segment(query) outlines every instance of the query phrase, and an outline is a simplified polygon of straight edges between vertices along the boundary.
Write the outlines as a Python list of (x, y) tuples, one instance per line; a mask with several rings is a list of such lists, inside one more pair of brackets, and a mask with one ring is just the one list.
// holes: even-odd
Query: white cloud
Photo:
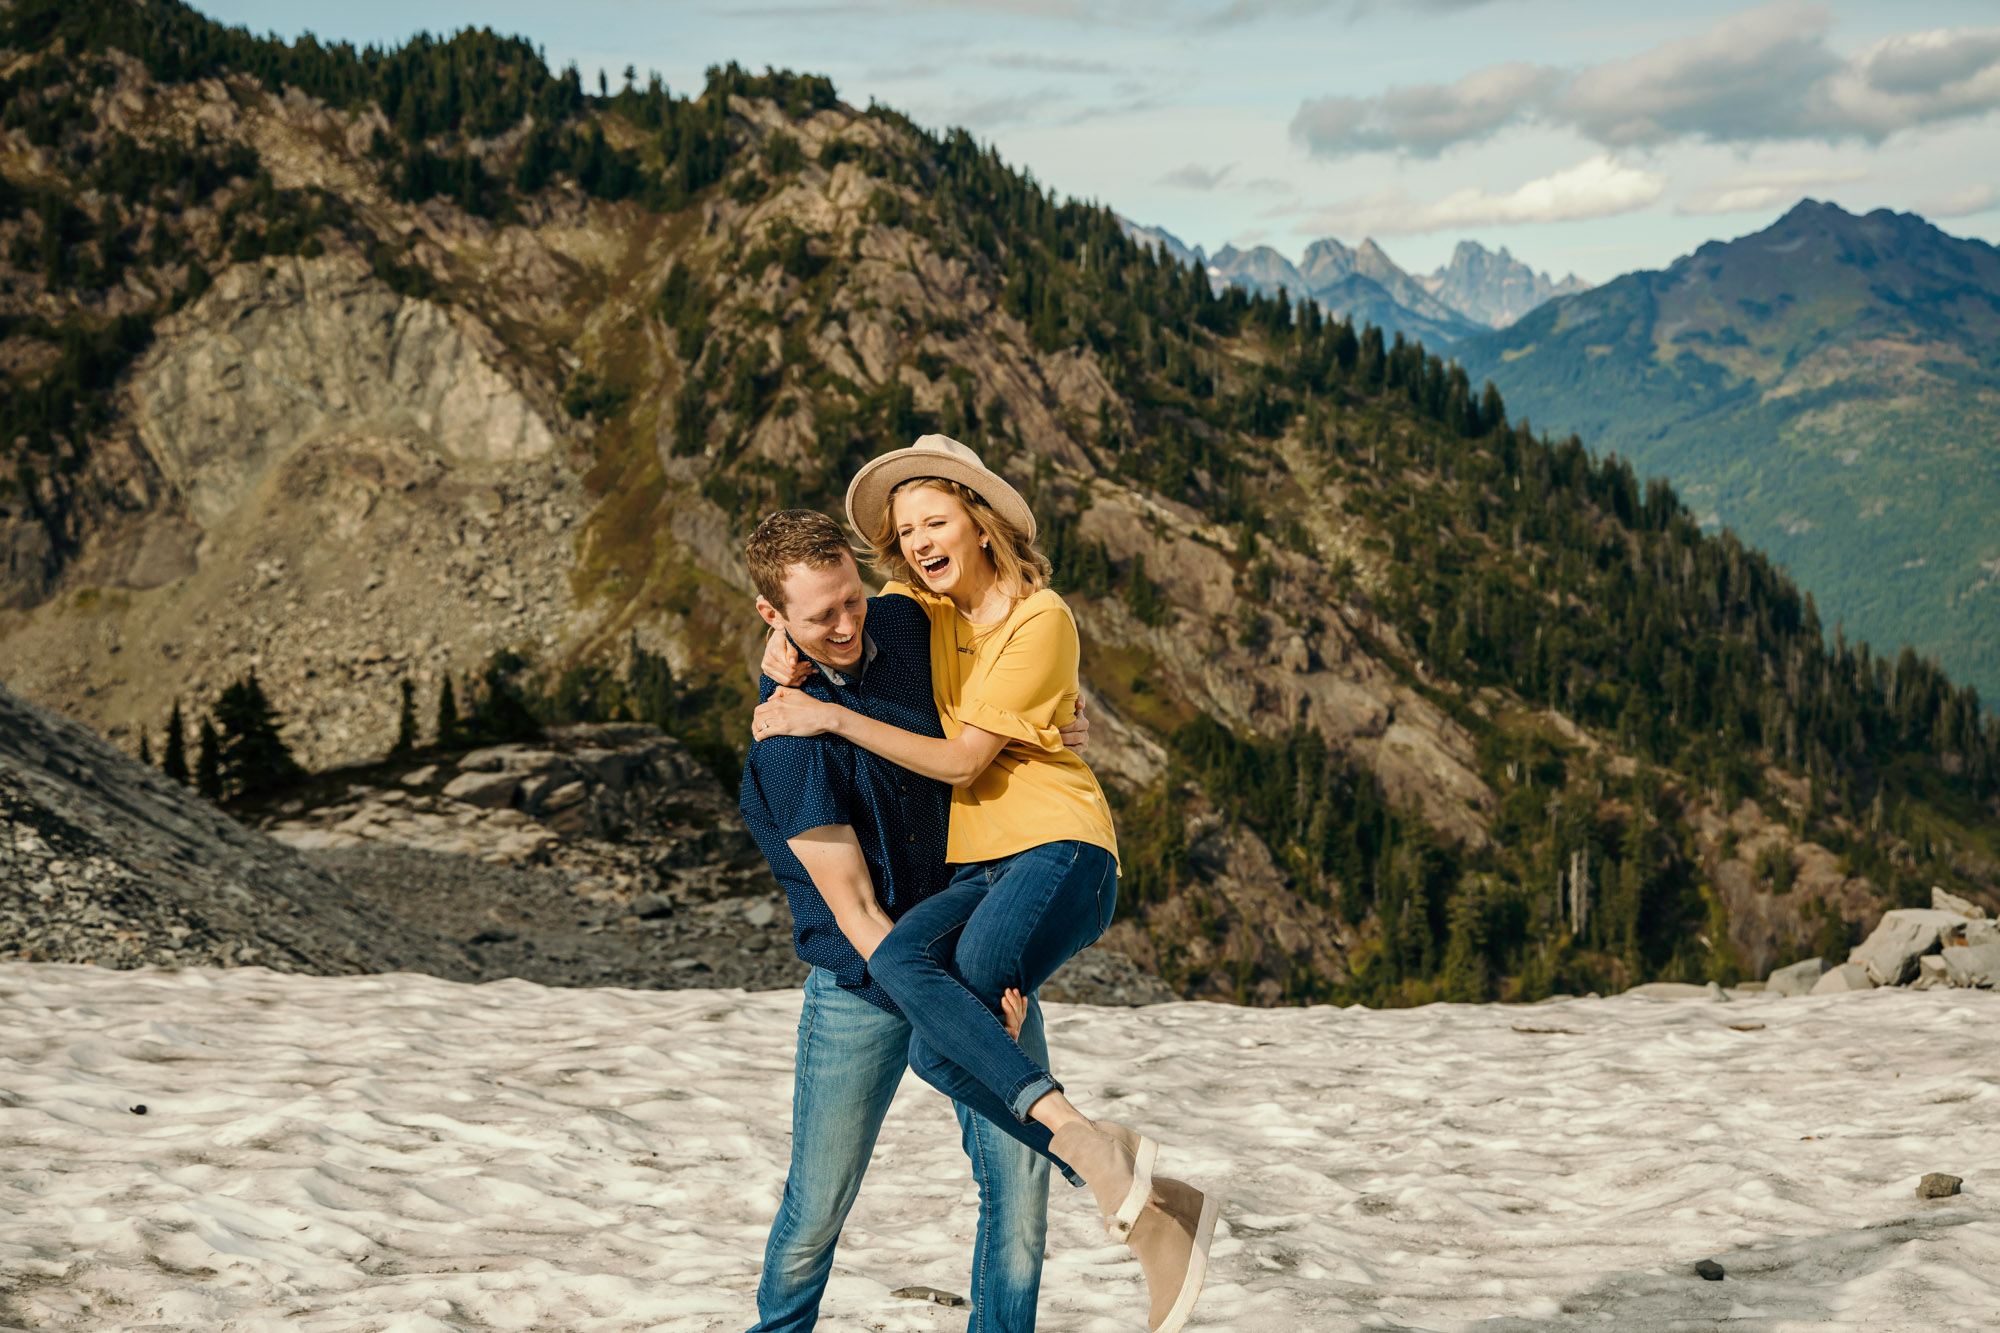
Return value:
[(1678, 205), (1676, 211), (1684, 215), (1699, 216), (1763, 210), (1777, 204), (1796, 200), (1801, 190), (1833, 184), (1852, 183), (1866, 178), (1869, 173), (1860, 169), (1800, 169), (1771, 171), (1736, 176), (1707, 183), (1690, 192)]
[(1916, 212), (1927, 218), (1955, 218), (1986, 212), (2000, 204), (2000, 192), (1992, 183), (1968, 186), (1929, 197), (1916, 205)]
[(1202, 191), (1209, 191), (1218, 188), (1230, 174), (1232, 167), (1227, 165), (1213, 169), (1191, 163), (1166, 174), (1160, 180), (1160, 184), (1180, 188)]
[(1613, 146), (1661, 143), (1685, 137), (1731, 142), (1768, 138), (1812, 137), (1811, 118), (1820, 112), (1814, 90), (1841, 68), (1841, 60), (1825, 43), (1830, 22), (1823, 8), (1790, 0), (1726, 17), (1698, 36), (1667, 43), (1628, 59), (1612, 61), (1580, 71), (1548, 108), (1550, 118), (1573, 125), (1595, 141)]
[(1487, 66), (1453, 83), (1396, 88), (1373, 98), (1331, 97), (1304, 100), (1292, 122), (1292, 134), (1317, 156), (1335, 158), (1362, 152), (1391, 150), (1430, 158), (1455, 145), (1480, 141), (1510, 125), (1527, 121), (1570, 128), (1607, 147), (1650, 146), (1683, 140), (1736, 144), (1785, 141), (1881, 141), (1898, 132), (1929, 124), (1980, 117), (2000, 108), (2000, 28), (1922, 31), (1887, 37), (1848, 57), (1829, 45), (1831, 20), (1825, 6), (1780, 0), (1724, 18), (1697, 36), (1665, 43), (1635, 55), (1567, 72), (1515, 62)]
[(1337, 204), (1319, 212), (1299, 230), (1320, 235), (1397, 235), (1490, 225), (1567, 221), (1602, 217), (1643, 209), (1659, 199), (1667, 183), (1666, 175), (1625, 165), (1609, 154), (1600, 154), (1556, 173), (1528, 181), (1512, 191), (1497, 194), (1481, 187), (1468, 187), (1428, 202), (1413, 199), (1399, 189)]
[(1374, 99), (1331, 96), (1303, 102), (1291, 123), (1291, 133), (1317, 156), (1338, 157), (1365, 151), (1399, 150), (1430, 158), (1453, 144), (1483, 138), (1523, 116), (1561, 80), (1560, 72), (1516, 61), (1480, 69), (1453, 84), (1430, 84), (1396, 88)]

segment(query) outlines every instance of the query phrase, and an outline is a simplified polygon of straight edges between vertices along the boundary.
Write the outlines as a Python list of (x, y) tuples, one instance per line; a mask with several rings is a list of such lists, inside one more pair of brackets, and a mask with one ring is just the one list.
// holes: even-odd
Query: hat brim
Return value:
[(851, 481), (844, 501), (849, 522), (864, 540), (872, 541), (893, 489), (907, 480), (934, 477), (956, 482), (978, 494), (993, 510), (1031, 541), (1037, 536), (1037, 524), (1031, 508), (1011, 484), (991, 470), (937, 450), (910, 447), (885, 454), (864, 465)]

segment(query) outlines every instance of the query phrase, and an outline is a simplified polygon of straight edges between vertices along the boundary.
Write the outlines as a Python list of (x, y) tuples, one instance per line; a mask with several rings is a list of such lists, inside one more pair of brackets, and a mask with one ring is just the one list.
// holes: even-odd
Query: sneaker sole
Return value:
[(1205, 1283), (1208, 1256), (1220, 1201), (1216, 1195), (1204, 1192), (1201, 1213), (1195, 1232), (1187, 1271), (1175, 1303), (1162, 1323), (1151, 1333), (1181, 1333), (1192, 1313)]

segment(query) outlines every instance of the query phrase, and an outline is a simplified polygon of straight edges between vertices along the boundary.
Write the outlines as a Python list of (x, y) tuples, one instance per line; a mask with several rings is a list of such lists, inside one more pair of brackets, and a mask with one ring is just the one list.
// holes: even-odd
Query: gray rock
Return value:
[(1972, 946), (1947, 948), (1942, 953), (1945, 976), (1951, 986), (1966, 988), (1992, 988), (2000, 984), (2000, 940)]
[(1767, 992), (1785, 997), (1795, 997), (1809, 994), (1828, 969), (1828, 965), (1824, 959), (1815, 957), (1773, 971), (1767, 979)]
[(1958, 913), (1927, 909), (1897, 909), (1886, 912), (1868, 939), (1851, 951), (1849, 962), (1866, 968), (1872, 980), (1879, 985), (1901, 985), (1913, 980), (1919, 972), (1919, 958), (1940, 948), (1944, 932), (1963, 925), (1965, 918)]
[(1846, 963), (1828, 970), (1814, 985), (1810, 993), (1814, 995), (1870, 990), (1876, 985), (1865, 967), (1856, 963)]
[(1716, 1002), (1730, 1002), (1730, 998), (1718, 982), (1711, 981), (1706, 984), (1705, 989), (1710, 999)]
[(85, 727), (42, 709), (0, 688), (0, 959), (94, 963), (106, 967), (207, 966), (254, 963), (282, 971), (328, 975), (412, 969), (463, 981), (474, 977), (474, 965), (457, 942), (411, 926), (308, 864), (296, 851), (239, 824), (188, 788), (124, 754)]
[(775, 918), (777, 909), (773, 902), (766, 900), (753, 903), (744, 911), (744, 919), (749, 925), (760, 928), (769, 925)]
[(1971, 919), (1985, 919), (1988, 915), (1984, 908), (1934, 885), (1932, 891), (1932, 906), (1934, 910), (1949, 912)]
[(1719, 1263), (1712, 1259), (1704, 1259), (1695, 1263), (1694, 1268), (1697, 1274), (1707, 1281), (1719, 1281), (1725, 1278), (1725, 1270)]
[(675, 911), (673, 902), (664, 895), (656, 892), (642, 893), (632, 901), (631, 908), (632, 914), (643, 920), (659, 919), (671, 916)]
[(1920, 971), (1916, 980), (1910, 984), (1912, 989), (1930, 989), (1950, 984), (1945, 959), (1941, 954), (1930, 954), (1920, 958)]
[(1922, 1199), (1934, 1199), (1954, 1196), (1960, 1193), (1962, 1178), (1944, 1173), (1928, 1173), (1922, 1178), (1917, 1187), (1917, 1196)]
[(477, 806), (492, 808), (509, 805), (520, 782), (518, 774), (506, 772), (463, 771), (443, 788), (442, 793), (445, 797)]
[(1689, 999), (1713, 1001), (1728, 998), (1721, 995), (1719, 985), (1711, 991), (1710, 986), (1679, 982), (1651, 982), (1631, 987), (1622, 995), (1658, 999)]
[(402, 784), (413, 787), (428, 785), (435, 777), (439, 767), (434, 764), (424, 766), (401, 775), (399, 780)]
[(891, 1296), (897, 1298), (921, 1300), (949, 1307), (963, 1306), (966, 1302), (964, 1297), (929, 1286), (910, 1286), (890, 1292)]

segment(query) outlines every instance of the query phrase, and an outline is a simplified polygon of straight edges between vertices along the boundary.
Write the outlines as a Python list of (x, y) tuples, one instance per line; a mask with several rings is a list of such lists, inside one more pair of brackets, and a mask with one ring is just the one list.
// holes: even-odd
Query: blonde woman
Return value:
[[(1113, 918), (1117, 883), (1117, 844), (1108, 802), (1088, 765), (1064, 747), (1057, 729), (1073, 719), (1078, 695), (1079, 639), (1071, 611), (1048, 585), (1050, 564), (1034, 544), (1036, 520), (1018, 492), (959, 441), (934, 434), (870, 462), (855, 477), (846, 496), (849, 521), (868, 540), (891, 593), (921, 604), (931, 623), (931, 675), (944, 738), (922, 736), (784, 687), (754, 712), (753, 736), (833, 734), (953, 788), (946, 860), (957, 867), (950, 888), (910, 909), (884, 934), (852, 944), (913, 1025), (910, 1064), (925, 1080), (1089, 1183), (1109, 1231), (1134, 1249), (1147, 1277), (1154, 1333), (1182, 1328), (1201, 1289), (1218, 1200), (1181, 1182), (1153, 1175), (1154, 1141), (1116, 1125), (1088, 1120), (1066, 1097), (1061, 1084), (1013, 1040), (1025, 999), (1066, 961), (1096, 940)], [(775, 681), (791, 681), (810, 668), (775, 635), (764, 668)]]

